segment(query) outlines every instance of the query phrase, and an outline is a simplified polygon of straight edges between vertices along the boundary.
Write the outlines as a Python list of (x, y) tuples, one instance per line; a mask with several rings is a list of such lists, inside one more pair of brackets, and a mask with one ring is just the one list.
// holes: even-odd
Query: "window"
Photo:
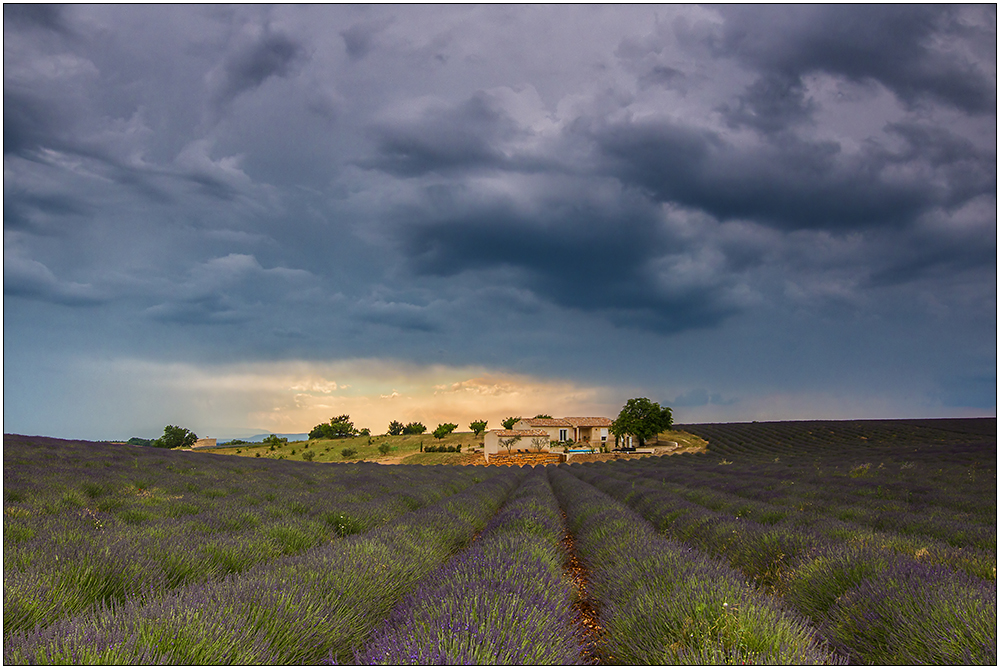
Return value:
[(568, 437), (568, 429), (560, 429), (559, 432), (559, 440), (562, 441), (567, 441)]

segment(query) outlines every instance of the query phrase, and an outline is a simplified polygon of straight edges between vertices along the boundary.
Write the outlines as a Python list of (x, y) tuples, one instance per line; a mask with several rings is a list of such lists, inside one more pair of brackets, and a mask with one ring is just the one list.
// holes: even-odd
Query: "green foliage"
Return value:
[(274, 434), (270, 434), (267, 438), (264, 439), (261, 443), (270, 447), (270, 450), (274, 450), (275, 447), (280, 447), (288, 443), (288, 438), (281, 438)]
[(342, 457), (346, 459), (351, 459), (357, 455), (357, 450), (353, 448), (343, 448), (341, 452)]
[(345, 414), (331, 418), (330, 422), (315, 426), (309, 434), (309, 439), (334, 439), (354, 436), (359, 433), (354, 427), (349, 415)]
[(429, 446), (423, 448), (423, 452), (434, 453), (460, 453), (462, 447), (460, 444), (456, 446), (452, 445)]
[(153, 445), (153, 440), (136, 437), (131, 437), (126, 443), (137, 446), (144, 446), (148, 447)]
[(381, 455), (386, 455), (390, 452), (391, 448), (390, 444), (388, 442), (384, 442), (379, 445), (378, 449)]
[(403, 429), (403, 435), (415, 435), (422, 434), (427, 431), (426, 426), (419, 422), (409, 422)]
[(670, 407), (662, 407), (657, 403), (645, 398), (635, 398), (628, 400), (611, 427), (611, 432), (619, 437), (630, 434), (638, 438), (640, 448), (648, 439), (669, 428), (673, 425), (672, 413)]
[(509, 417), (506, 417), (501, 423), (505, 429), (511, 430), (516, 423), (521, 420), (521, 416), (513, 416)]
[(152, 442), (152, 447), (163, 448), (173, 448), (190, 447), (196, 442), (198, 438), (196, 434), (185, 428), (171, 425), (167, 425), (164, 429), (164, 434), (158, 439)]
[(367, 437), (371, 435), (371, 432), (369, 428), (362, 428), (356, 433), (360, 436), (364, 436)]
[(470, 423), (469, 427), (473, 430), (475, 436), (477, 437), (484, 432), (487, 426), (487, 420), (477, 420)]
[(539, 414), (533, 417), (536, 419), (553, 419), (553, 415), (543, 414)]
[(334, 528), (338, 535), (342, 537), (362, 532), (367, 529), (367, 525), (359, 519), (350, 516), (346, 514), (333, 512), (324, 515), (325, 522)]
[(303, 452), (303, 459), (310, 462), (314, 460), (315, 454), (313, 451), (309, 450)]
[(457, 424), (449, 423), (443, 423), (438, 426), (433, 432), (433, 436), (438, 439), (442, 439), (449, 434), (455, 430), (458, 426)]
[(394, 420), (389, 423), (388, 429), (388, 434), (393, 436), (397, 436), (402, 435), (405, 428), (404, 424), (398, 421)]

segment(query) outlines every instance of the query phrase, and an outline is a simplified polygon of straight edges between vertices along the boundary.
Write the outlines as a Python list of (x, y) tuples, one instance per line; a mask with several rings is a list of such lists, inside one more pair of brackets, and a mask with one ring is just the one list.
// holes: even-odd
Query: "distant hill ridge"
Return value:
[(276, 434), (280, 438), (286, 438), (290, 441), (300, 441), (308, 439), (308, 433), (262, 433), (249, 437), (221, 437), (217, 438), (217, 443), (220, 444), (231, 441), (235, 439), (239, 439), (246, 442), (255, 443), (261, 442), (272, 434)]

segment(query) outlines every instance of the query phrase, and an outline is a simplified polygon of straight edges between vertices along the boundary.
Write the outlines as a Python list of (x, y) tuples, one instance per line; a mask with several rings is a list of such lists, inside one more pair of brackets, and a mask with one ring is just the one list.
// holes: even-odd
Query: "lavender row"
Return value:
[(461, 469), (380, 468), (376, 465), (320, 467), (271, 461), (260, 463), (236, 458), (96, 444), (65, 442), (39, 446), (7, 439), (5, 450), (4, 580), (4, 634), (44, 625), (102, 603), (164, 591), (230, 573), (239, 573), (281, 555), (294, 554), (333, 539), (369, 529), (472, 484), (476, 477)]
[(872, 546), (838, 546), (801, 564), (789, 580), (786, 601), (809, 614), (828, 641), (854, 664), (901, 665), (927, 664), (942, 665), (964, 664), (994, 666), (997, 662), (997, 617), (995, 581), (977, 579), (942, 566), (925, 564)]
[[(979, 530), (992, 529), (992, 540), (984, 537), (985, 545), (995, 544), (995, 491), (995, 473), (976, 467), (941, 469), (936, 473), (907, 460), (898, 465), (867, 462), (816, 475), (813, 463), (793, 462), (783, 465), (770, 463), (739, 467), (741, 476), (726, 475), (725, 468), (716, 466), (713, 472), (702, 469), (695, 475), (699, 483), (746, 497), (791, 506), (823, 511), (829, 515), (839, 514), (876, 526), (889, 522), (879, 514), (884, 512), (908, 515), (904, 522), (913, 526), (913, 531), (932, 535), (955, 544), (974, 542)], [(654, 476), (677, 475), (682, 472), (662, 466), (649, 468)]]
[(835, 460), (821, 460), (803, 456), (780, 458), (775, 462), (742, 462), (737, 466), (738, 476), (726, 465), (733, 464), (714, 456), (642, 462), (639, 468), (653, 472), (651, 476), (681, 483), (696, 481), (698, 485), (735, 493), (745, 497), (797, 507), (804, 505), (818, 508), (839, 505), (847, 507), (854, 505), (912, 512), (924, 518), (939, 519), (983, 526), (995, 526), (996, 511), (995, 492), (995, 445), (968, 466), (942, 466), (906, 459), (895, 461), (870, 452), (865, 460), (853, 460), (842, 454)]
[(487, 523), (522, 476), (520, 471), (507, 471), (431, 506), (404, 515), (376, 530), (311, 549), (300, 555), (281, 558), (254, 570), (179, 589), (163, 597), (132, 598), (32, 631), (5, 635), (4, 658), (5, 664), (125, 664), (148, 663), (179, 664), (310, 664), (328, 657), (349, 657), (390, 609), (416, 582), (468, 542)]
[[(643, 467), (624, 465), (612, 467), (584, 467), (579, 475), (589, 481), (600, 481), (599, 487), (636, 509), (658, 528), (681, 540), (693, 542), (703, 549), (715, 552), (725, 551), (734, 564), (750, 576), (772, 584), (780, 577), (780, 571), (805, 550), (818, 545), (847, 541), (875, 544), (937, 564), (945, 564), (980, 578), (995, 578), (996, 551), (986, 549), (985, 536), (995, 536), (995, 529), (974, 528), (967, 531), (979, 540), (957, 547), (904, 525), (911, 514), (883, 511), (880, 527), (892, 528), (897, 531), (881, 531), (865, 525), (841, 520), (822, 513), (822, 509), (801, 504), (799, 509), (747, 499), (705, 486), (704, 480), (695, 473), (688, 476), (686, 484), (667, 482), (677, 474), (668, 475), (665, 466)], [(739, 546), (751, 550), (750, 554), (740, 553)], [(956, 534), (962, 530), (962, 523), (955, 523)], [(735, 542), (738, 548), (729, 548)]]
[(402, 600), (368, 643), (354, 655), (357, 664), (538, 665), (565, 665), (581, 663), (581, 645), (575, 634), (572, 607), (574, 593), (562, 570), (566, 557), (560, 544), (564, 531), (558, 506), (542, 468), (537, 468), (526, 478), (472, 546), (421, 581), (415, 591)]
[(649, 523), (614, 499), (572, 475), (568, 467), (548, 468), (554, 491), (567, 515), (570, 530), (575, 534), (578, 554), (590, 570), (593, 594), (600, 604), (600, 618), (606, 632), (605, 653), (614, 664), (739, 663), (784, 664), (831, 664), (839, 660), (823, 646), (804, 617), (783, 608), (778, 601), (746, 583), (741, 574), (722, 562), (681, 543), (660, 536)]
[[(837, 542), (822, 533), (786, 526), (767, 526), (718, 514), (646, 485), (642, 479), (629, 481), (623, 473), (609, 468), (578, 467), (573, 472), (617, 499), (627, 500), (629, 506), (669, 534), (729, 560), (733, 566), (776, 587), (790, 605), (809, 617), (840, 652), (856, 662), (883, 664), (936, 663), (964, 663), (969, 656), (977, 662), (995, 663), (996, 635), (996, 582), (975, 578), (939, 565), (930, 565), (897, 552), (900, 546), (883, 537), (883, 541), (866, 541), (863, 535), (852, 535), (853, 542)], [(923, 578), (923, 586), (914, 587)]]
[[(996, 419), (966, 419), (947, 421), (906, 420), (874, 421), (808, 421), (688, 425), (679, 427), (708, 440), (712, 451), (719, 455), (740, 455), (750, 457), (764, 457), (806, 452), (819, 455), (832, 454), (836, 457), (849, 453), (903, 448), (923, 450), (930, 445), (930, 458), (941, 453), (941, 445), (951, 449), (996, 438)], [(950, 454), (949, 461), (954, 460), (954, 454)]]

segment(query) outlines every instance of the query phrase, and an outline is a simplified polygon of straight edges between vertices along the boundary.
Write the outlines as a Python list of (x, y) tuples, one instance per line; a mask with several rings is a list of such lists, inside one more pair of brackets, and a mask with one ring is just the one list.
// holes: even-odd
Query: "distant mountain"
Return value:
[(276, 434), (279, 438), (287, 438), (289, 442), (308, 440), (308, 433), (263, 433), (248, 437), (221, 437), (217, 438), (217, 443), (221, 444), (236, 439), (240, 439), (247, 442), (256, 443), (261, 442), (272, 434)]

